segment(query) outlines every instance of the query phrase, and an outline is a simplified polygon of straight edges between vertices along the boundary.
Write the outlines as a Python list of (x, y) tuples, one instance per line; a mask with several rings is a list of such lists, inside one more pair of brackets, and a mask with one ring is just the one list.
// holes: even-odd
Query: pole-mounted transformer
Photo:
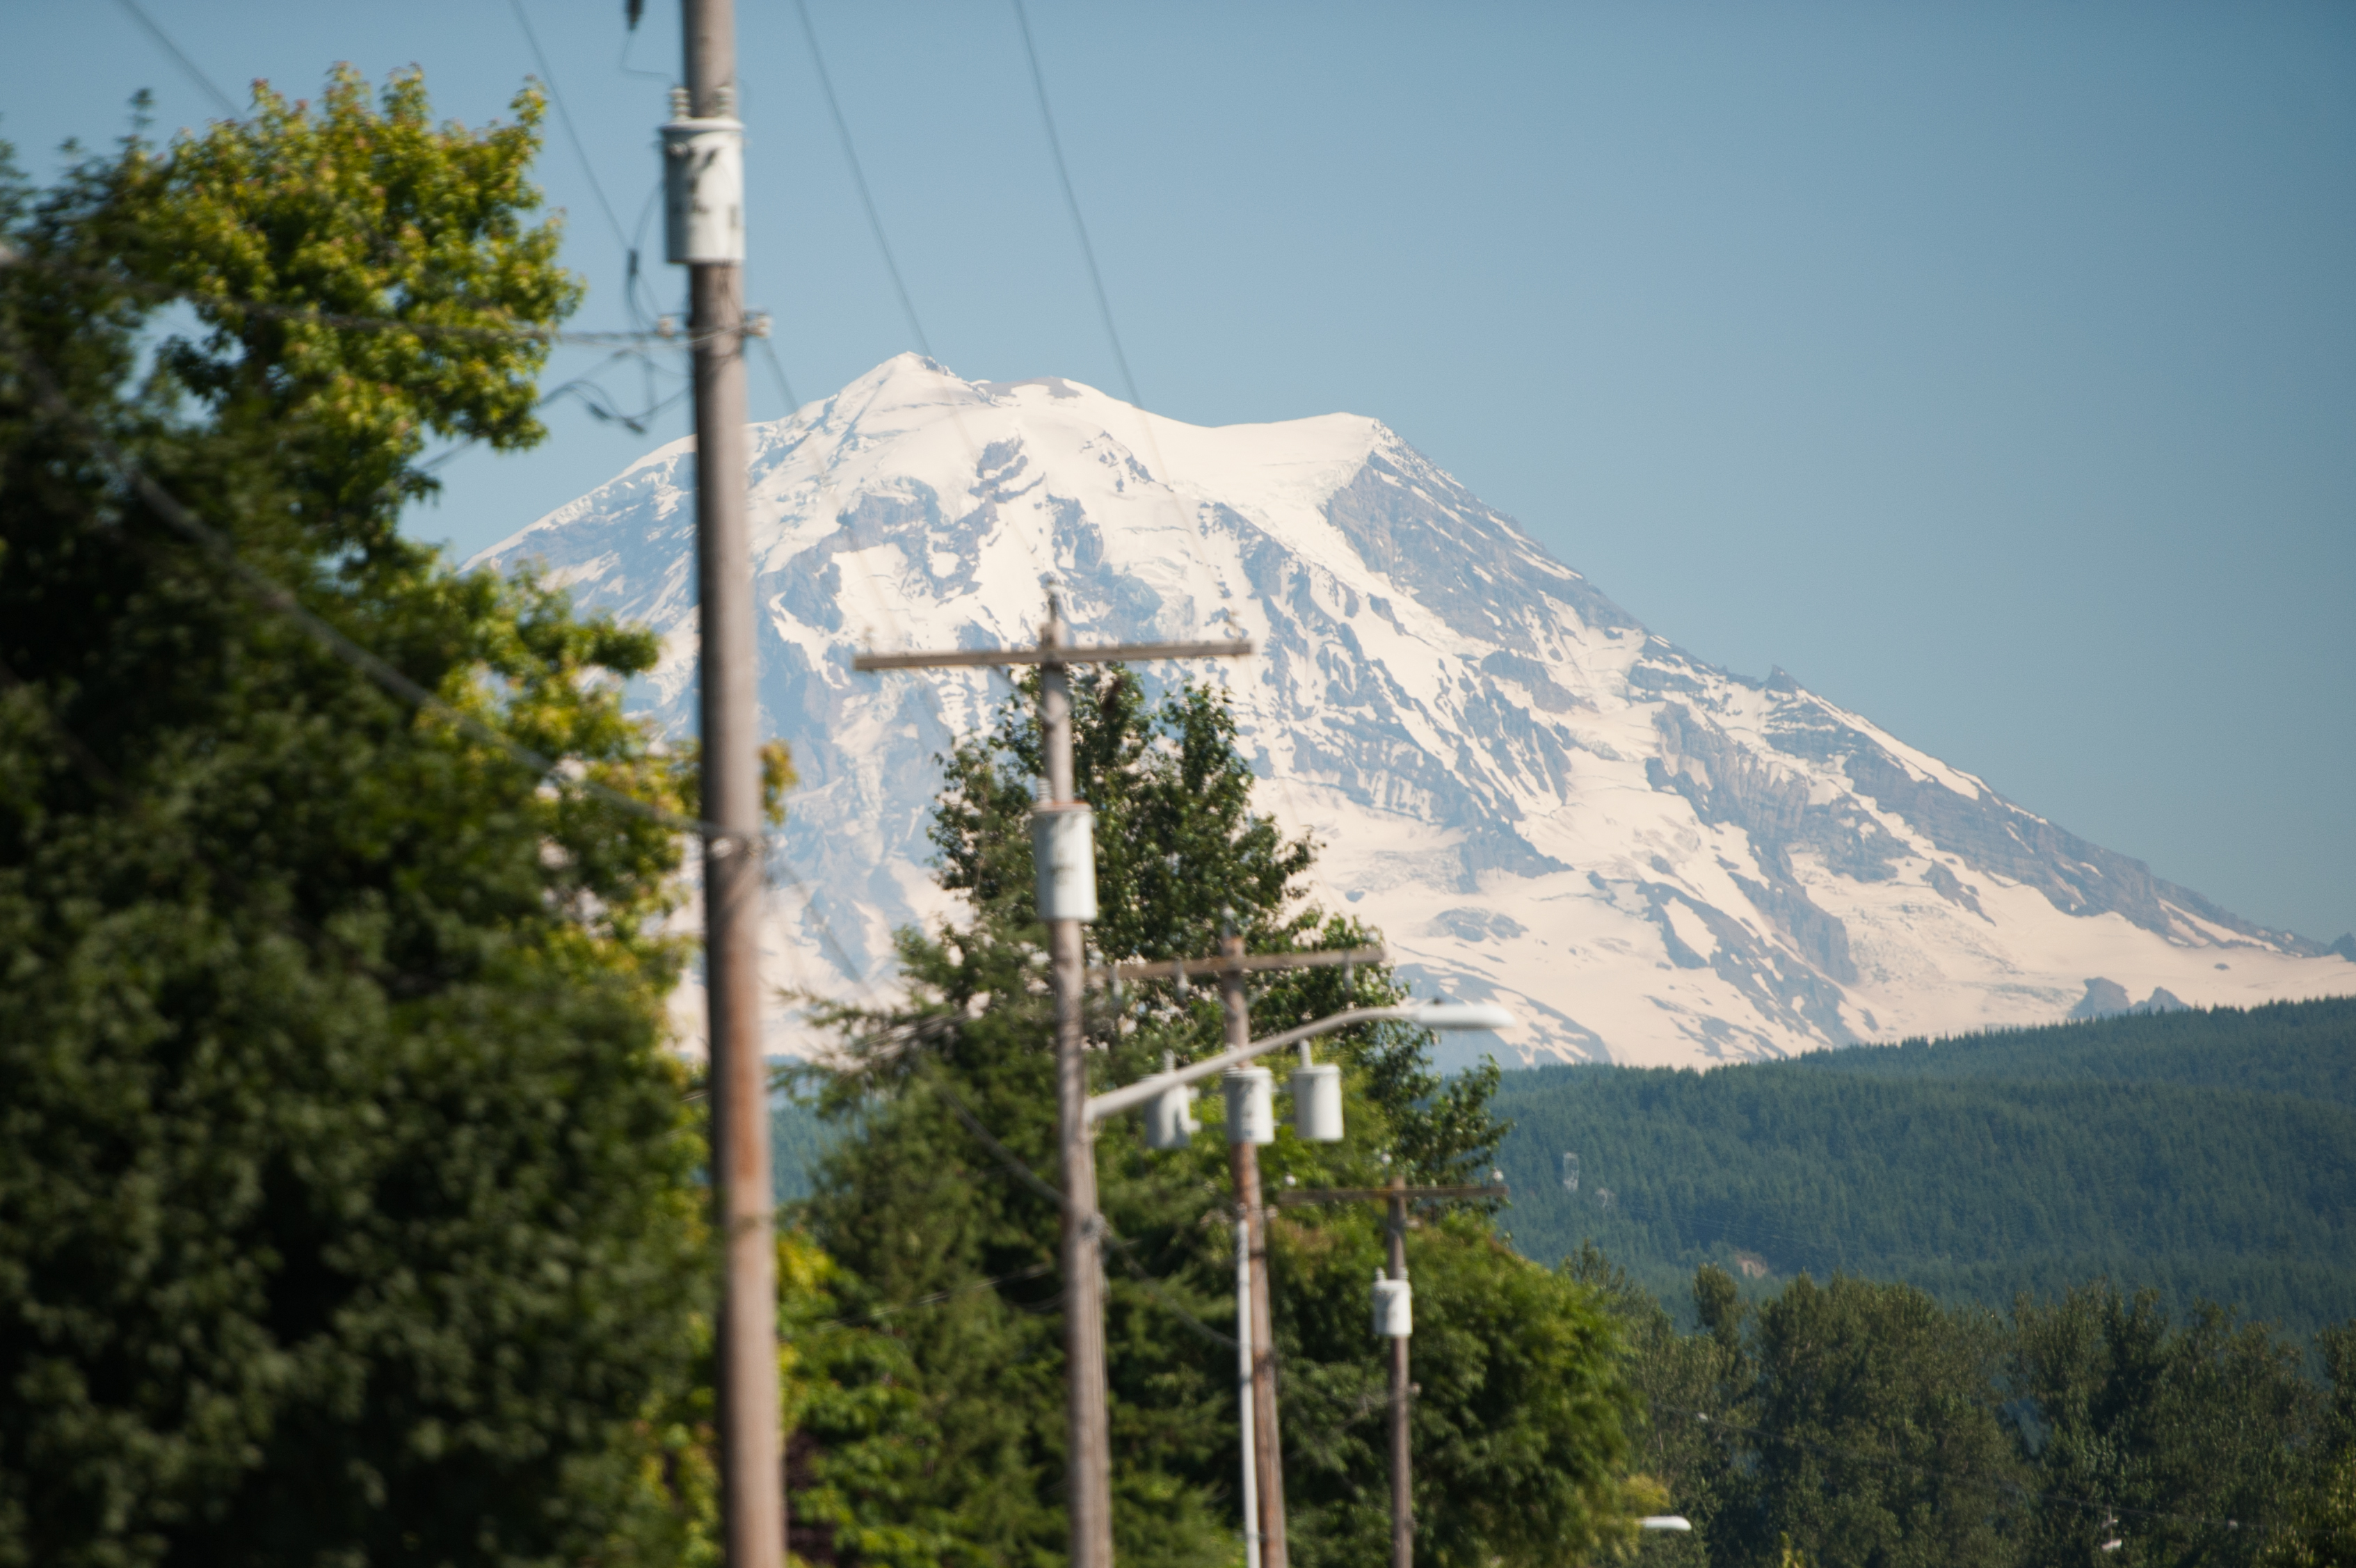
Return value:
[(1267, 1069), (1253, 1066), (1225, 1073), (1222, 1079), (1226, 1099), (1227, 1138), (1230, 1144), (1267, 1145), (1274, 1142), (1276, 1125), (1273, 1102), (1273, 1078)]
[(1066, 919), (1093, 923), (1098, 916), (1093, 841), (1093, 809), (1085, 801), (1041, 803), (1033, 809), (1032, 820), (1035, 899), (1042, 921)]
[(1308, 1047), (1305, 1041), (1301, 1051), (1304, 1059), (1290, 1076), (1296, 1133), (1302, 1141), (1316, 1143), (1339, 1143), (1344, 1138), (1342, 1070), (1337, 1064), (1316, 1064), (1307, 1060)]
[(723, 95), (721, 114), (699, 117), (692, 114), (686, 89), (672, 90), (672, 118), (660, 126), (664, 156), (667, 260), (677, 264), (742, 263), (745, 255), (743, 142), (744, 127)]
[[(1198, 1125), (1193, 1112), (1194, 1090), (1189, 1086), (1180, 1085), (1162, 1090), (1147, 1106), (1145, 1127), (1147, 1147), (1164, 1151), (1188, 1147)], [(1164, 1052), (1164, 1072), (1172, 1071), (1175, 1067), (1174, 1054)]]

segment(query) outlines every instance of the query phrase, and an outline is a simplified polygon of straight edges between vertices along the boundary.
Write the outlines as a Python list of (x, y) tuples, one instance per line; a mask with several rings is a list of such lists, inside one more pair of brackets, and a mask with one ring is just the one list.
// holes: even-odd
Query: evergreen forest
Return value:
[(2356, 1000), (2128, 1016), (1885, 1047), (1865, 1047), (1708, 1071), (1565, 1067), (1505, 1073), (1494, 1105), (1514, 1124), (1499, 1153), (1515, 1195), (1505, 1222), (1524, 1253), (1551, 1262), (1592, 1241), (1657, 1296), (1682, 1303), (1695, 1267), (1711, 1262), (1759, 1294), (1800, 1273), (1910, 1281), (1941, 1300), (2005, 1307), (2019, 1291), (2047, 1296), (2104, 1276), (2127, 1290), (2151, 1289), (2177, 1313), (2207, 1300), (2303, 1336), (2356, 1313)]

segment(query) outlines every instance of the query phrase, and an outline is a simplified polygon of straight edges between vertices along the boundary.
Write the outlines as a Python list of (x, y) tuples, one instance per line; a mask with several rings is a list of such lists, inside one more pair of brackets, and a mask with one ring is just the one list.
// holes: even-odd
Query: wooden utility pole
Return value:
[[(1219, 959), (1117, 964), (1098, 972), (1119, 978), (1169, 975), (1181, 982), (1196, 971), (1220, 972), (1226, 1004), (1226, 1048), (1180, 1069), (1166, 1057), (1163, 1071), (1089, 1099), (1084, 1112), (1095, 1122), (1151, 1104), (1147, 1142), (1153, 1147), (1181, 1147), (1193, 1129), (1178, 1097), (1191, 1085), (1290, 1044), (1301, 1047), (1302, 1066), (1294, 1079), (1295, 1116), (1301, 1136), (1333, 1143), (1343, 1138), (1340, 1069), (1311, 1063), (1309, 1040), (1365, 1023), (1398, 1022), (1436, 1030), (1489, 1030), (1514, 1026), (1511, 1014), (1492, 1004), (1438, 1002), (1350, 1008), (1256, 1041), (1249, 1039), (1242, 977), (1247, 972), (1381, 961), (1381, 948), (1248, 956), (1230, 929)], [(1264, 1223), (1255, 1144), (1273, 1136), (1272, 1122), (1262, 1121), (1249, 1079), (1230, 1079), (1228, 1141), (1249, 1150), (1250, 1158), (1236, 1160), (1239, 1210), (1238, 1346), (1248, 1369), (1244, 1441), (1247, 1520), (1261, 1493), (1258, 1447), (1276, 1441), (1274, 1360), (1260, 1361), (1254, 1351), (1268, 1343)], [(1505, 1196), (1504, 1186), (1406, 1187), (1397, 1180), (1388, 1187), (1280, 1194), (1279, 1204), (1398, 1199), (1394, 1281), (1377, 1281), (1377, 1333), (1409, 1333), (1403, 1242), (1407, 1198)], [(1280, 1489), (1274, 1510), (1258, 1502), (1258, 1529), (1247, 1528), (1248, 1564), (1259, 1568), (1257, 1552), (1266, 1543), (1282, 1555), (1285, 1541)], [(1407, 1365), (1404, 1356), (1394, 1359), (1395, 1457), (1403, 1455)], [(1395, 1473), (1395, 1524), (1410, 1504), (1404, 1468)], [(1411, 1550), (1411, 1520), (1395, 1531), (1397, 1551)], [(1399, 1308), (1393, 1324), (1381, 1322), (1386, 1305)], [(1254, 1270), (1254, 1221), (1261, 1225)]]
[[(1245, 1255), (1237, 1336), (1248, 1358), (1248, 1400), (1244, 1447), (1248, 1466), (1247, 1510), (1258, 1516), (1246, 1521), (1256, 1568), (1286, 1568), (1288, 1559), (1278, 1396), (1267, 1246), (1266, 1219), (1256, 1144), (1230, 1130), (1230, 1155)], [(1217, 974), (1224, 1005), (1226, 1047), (1232, 1052), (1251, 1045), (1246, 973), (1382, 962), (1386, 955), (1381, 946), (1295, 953), (1246, 955), (1242, 938), (1229, 928), (1223, 934), (1219, 958), (1111, 964), (1098, 972), (1118, 979), (1172, 978), (1182, 983), (1192, 973)], [(1309, 1047), (1301, 1045), (1305, 1066)]]
[[(1076, 1568), (1113, 1563), (1109, 1469), (1108, 1399), (1104, 1348), (1101, 1240), (1091, 1130), (1085, 1113), (1087, 1086), (1084, 1023), (1085, 959), (1083, 922), (1061, 910), (1041, 909), (1049, 926), (1055, 1013), (1059, 1167), (1066, 1205), (1061, 1247), (1066, 1357), (1070, 1563)], [(1040, 807), (1050, 811), (1078, 804), (1073, 766), (1068, 666), (1057, 661), (1043, 663), (1040, 699), (1045, 789)], [(1066, 640), (1054, 598), (1040, 638), (1043, 651), (1059, 651)], [(1093, 854), (1088, 863), (1087, 917), (1094, 917)]]
[[(1252, 1406), (1255, 1430), (1254, 1453), (1262, 1568), (1287, 1568), (1286, 1519), (1272, 1331), (1272, 1306), (1269, 1285), (1266, 1221), (1256, 1144), (1231, 1133), (1229, 1143), (1232, 1173), (1246, 1232), (1249, 1289)], [(1248, 1004), (1240, 961), (1244, 955), (1243, 939), (1231, 930), (1222, 936), (1222, 956), (1230, 961), (1220, 977), (1227, 1048), (1234, 1049), (1250, 1044)]]
[(674, 91), (672, 120), (663, 127), (668, 259), (689, 266), (693, 403), (696, 430), (702, 818), (721, 830), (704, 843), (708, 1056), (714, 1181), (724, 1258), (718, 1352), (722, 1485), (726, 1560), (731, 1568), (780, 1568), (786, 1550), (767, 1111), (758, 963), (764, 840), (751, 555), (747, 515), (747, 394), (744, 355), (742, 124), (738, 122), (733, 0), (683, 0), (684, 88)]
[[(1396, 1173), (1387, 1187), (1313, 1189), (1279, 1193), (1278, 1206), (1319, 1205), (1365, 1201), (1384, 1202), (1388, 1208), (1387, 1247), (1390, 1282), (1403, 1284), (1408, 1279), (1405, 1249), (1408, 1201), (1412, 1199), (1456, 1199), (1510, 1196), (1505, 1184), (1408, 1187), (1403, 1173)], [(1389, 1416), (1393, 1534), (1392, 1568), (1411, 1568), (1413, 1535), (1409, 1421), (1411, 1394), (1409, 1334), (1390, 1334)]]
[[(1412, 1568), (1413, 1520), (1411, 1478), (1409, 1335), (1389, 1335), (1389, 1395), (1393, 1568)], [(1391, 1281), (1407, 1281), (1405, 1245), (1407, 1206), (1404, 1173), (1395, 1171), (1388, 1207), (1387, 1251)]]
[(1074, 663), (1243, 656), (1254, 651), (1249, 640), (1076, 648), (1069, 645), (1053, 594), (1037, 649), (861, 655), (852, 667), (862, 671), (1029, 664), (1040, 667), (1044, 789), (1033, 822), (1043, 918), (1049, 926), (1055, 1004), (1059, 1163), (1065, 1205), (1061, 1246), (1067, 1382), (1067, 1487), (1071, 1568), (1110, 1568), (1112, 1554), (1109, 1444), (1103, 1322), (1102, 1220), (1098, 1212), (1092, 1124), (1088, 1116), (1083, 1006), (1087, 971), (1082, 925), (1095, 918), (1093, 853), (1087, 804), (1076, 798), (1073, 764), (1068, 667)]

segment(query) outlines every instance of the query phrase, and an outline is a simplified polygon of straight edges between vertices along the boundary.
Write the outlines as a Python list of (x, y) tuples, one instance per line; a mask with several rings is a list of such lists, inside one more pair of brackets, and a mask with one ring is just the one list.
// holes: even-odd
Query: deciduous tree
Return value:
[[(670, 829), (574, 786), (584, 779), (661, 807), (683, 804), (678, 768), (619, 707), (618, 682), (654, 659), (648, 635), (582, 618), (534, 584), (459, 575), (394, 531), (401, 508), (433, 489), (420, 458), (429, 434), (527, 446), (544, 337), (578, 296), (528, 177), (541, 104), (526, 92), (504, 126), (437, 125), (413, 72), (375, 92), (341, 71), (316, 104), (257, 91), (252, 116), (85, 162), (52, 191), (0, 181), (10, 261), (0, 286), (0, 1563), (522, 1563), (669, 1554), (680, 1540), (647, 1415), (685, 1376), (698, 1307), (696, 1141), (663, 1039), (662, 1004), (683, 954), (659, 933), (680, 851)], [(441, 699), (427, 711), (390, 693), (296, 623), (263, 581)], [(462, 713), (550, 761), (487, 743)]]

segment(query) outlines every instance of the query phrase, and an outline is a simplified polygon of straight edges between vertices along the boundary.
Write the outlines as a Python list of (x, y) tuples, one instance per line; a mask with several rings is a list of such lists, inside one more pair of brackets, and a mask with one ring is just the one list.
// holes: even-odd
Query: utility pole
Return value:
[[(1237, 1333), (1247, 1389), (1243, 1402), (1244, 1495), (1248, 1568), (1285, 1568), (1287, 1556), (1279, 1405), (1272, 1337), (1272, 1308), (1267, 1257), (1266, 1217), (1255, 1140), (1240, 1133), (1232, 1114), (1228, 1127), (1232, 1173), (1237, 1196), (1239, 1255)], [(1341, 966), (1383, 962), (1387, 954), (1381, 946), (1248, 956), (1228, 912), (1218, 958), (1117, 963), (1093, 972), (1119, 980), (1169, 977), (1177, 983), (1182, 997), (1190, 973), (1217, 974), (1221, 987), (1228, 1055), (1250, 1046), (1246, 973)], [(1340, 1138), (1338, 1076), (1334, 1082), (1331, 1130), (1302, 1134), (1326, 1140)], [(1332, 1069), (1312, 1069), (1306, 1039), (1301, 1042), (1303, 1074)], [(1295, 1078), (1297, 1101), (1304, 1079)], [(1355, 989), (1345, 978), (1345, 993)]]
[[(1288, 1568), (1285, 1509), (1267, 1255), (1266, 1219), (1256, 1144), (1249, 1137), (1237, 1137), (1231, 1128), (1229, 1142), (1232, 1174), (1248, 1241), (1254, 1449), (1261, 1568)], [(1222, 937), (1222, 956), (1229, 962), (1220, 977), (1227, 1049), (1234, 1050), (1250, 1044), (1248, 1004), (1243, 972), (1244, 941), (1230, 927)]]
[(696, 429), (702, 817), (723, 831), (706, 837), (703, 870), (712, 1162), (724, 1262), (718, 1352), (722, 1487), (726, 1561), (731, 1568), (782, 1568), (787, 1537), (778, 1383), (771, 1180), (758, 959), (763, 836), (752, 571), (747, 513), (746, 391), (742, 268), (744, 248), (741, 124), (738, 120), (733, 0), (682, 0), (684, 87), (673, 91), (672, 117), (664, 126), (667, 257), (689, 268), (693, 406)]
[(1389, 1394), (1393, 1568), (1411, 1568), (1413, 1535), (1409, 1421), (1411, 1396), (1409, 1346), (1411, 1323), (1405, 1248), (1408, 1202), (1412, 1199), (1452, 1199), (1509, 1197), (1505, 1184), (1408, 1187), (1403, 1172), (1395, 1172), (1388, 1186), (1376, 1188), (1310, 1189), (1279, 1194), (1276, 1200), (1280, 1207), (1376, 1201), (1387, 1205), (1388, 1280), (1377, 1282), (1376, 1293), (1376, 1330), (1390, 1341)]
[(1083, 925), (1097, 917), (1091, 811), (1077, 797), (1073, 766), (1068, 667), (1074, 663), (1250, 655), (1249, 640), (1076, 648), (1069, 645), (1053, 592), (1036, 649), (861, 655), (852, 663), (861, 671), (1028, 664), (1040, 667), (1044, 779), (1033, 825), (1040, 912), (1049, 928), (1055, 1006), (1059, 1164), (1064, 1208), (1061, 1252), (1067, 1381), (1069, 1568), (1110, 1568), (1112, 1558), (1109, 1439), (1103, 1319), (1102, 1221), (1098, 1212), (1092, 1122), (1088, 1114), (1083, 1005), (1087, 975)]
[[(1383, 958), (1380, 948), (1247, 957), (1230, 929), (1218, 959), (1117, 964), (1100, 972), (1116, 979), (1168, 975), (1178, 981), (1182, 998), (1189, 972), (1219, 971), (1227, 1003), (1227, 1048), (1180, 1069), (1165, 1055), (1163, 1071), (1089, 1099), (1084, 1110), (1092, 1122), (1146, 1107), (1148, 1147), (1183, 1148), (1194, 1128), (1184, 1101), (1191, 1084), (1226, 1072), (1230, 1148), (1273, 1141), (1270, 1079), (1265, 1070), (1237, 1071), (1254, 1058), (1290, 1044), (1301, 1047), (1301, 1067), (1293, 1079), (1296, 1128), (1306, 1142), (1339, 1142), (1343, 1137), (1340, 1069), (1312, 1064), (1310, 1039), (1371, 1022), (1399, 1022), (1434, 1030), (1489, 1030), (1514, 1026), (1512, 1015), (1492, 1004), (1444, 1003), (1349, 1008), (1255, 1042), (1237, 1021), (1245, 1013), (1241, 976), (1249, 971), (1345, 965), (1344, 996), (1355, 994), (1348, 965)], [(1257, 1568), (1263, 1536), (1284, 1551), (1280, 1499), (1271, 1530), (1265, 1508), (1254, 1508), (1259, 1490), (1258, 1444), (1275, 1438), (1273, 1363), (1266, 1363), (1269, 1423), (1262, 1423), (1255, 1394), (1263, 1384), (1254, 1341), (1265, 1346), (1265, 1294), (1254, 1304), (1251, 1218), (1261, 1215), (1256, 1151), (1248, 1164), (1237, 1161), (1239, 1198), (1237, 1340), (1242, 1365), (1244, 1485), (1248, 1565)], [(1374, 1295), (1376, 1334), (1403, 1338), (1412, 1331), (1404, 1253), (1407, 1200), (1418, 1197), (1507, 1197), (1501, 1173), (1492, 1170), (1493, 1185), (1407, 1187), (1398, 1176), (1387, 1187), (1320, 1189), (1279, 1194), (1279, 1205), (1376, 1200), (1393, 1203), (1392, 1278), (1377, 1273)], [(1406, 1466), (1407, 1358), (1393, 1355), (1395, 1553), (1404, 1568), (1411, 1550), (1411, 1499)]]
[[(1389, 1402), (1392, 1511), (1393, 1568), (1412, 1568), (1413, 1525), (1409, 1410), (1410, 1378), (1409, 1335), (1388, 1335), (1390, 1354)], [(1390, 1281), (1404, 1283), (1407, 1280), (1405, 1244), (1407, 1205), (1404, 1172), (1394, 1171), (1388, 1208), (1387, 1247)]]
[[(1066, 1357), (1070, 1563), (1076, 1568), (1108, 1568), (1113, 1560), (1109, 1470), (1108, 1398), (1104, 1350), (1103, 1280), (1092, 1134), (1085, 1112), (1087, 1086), (1084, 1015), (1086, 962), (1082, 920), (1096, 918), (1092, 843), (1087, 839), (1086, 886), (1039, 912), (1048, 924), (1055, 1013), (1059, 1171), (1066, 1199), (1061, 1244)], [(1059, 660), (1041, 664), (1041, 708), (1045, 794), (1038, 809), (1052, 823), (1044, 833), (1034, 827), (1034, 860), (1053, 840), (1090, 826), (1088, 807), (1077, 799), (1074, 777), (1068, 666)], [(1066, 639), (1053, 595), (1040, 639), (1043, 653), (1059, 653)], [(1054, 894), (1056, 871), (1051, 853), (1037, 880)]]

